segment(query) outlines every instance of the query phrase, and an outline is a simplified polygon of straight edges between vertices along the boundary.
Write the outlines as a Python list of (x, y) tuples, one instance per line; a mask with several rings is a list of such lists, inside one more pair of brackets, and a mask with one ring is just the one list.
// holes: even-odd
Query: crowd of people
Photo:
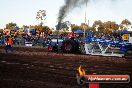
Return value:
[(33, 46), (37, 46), (37, 45), (41, 46), (45, 46), (43, 45), (46, 40), (46, 37), (45, 36), (35, 35), (28, 35), (27, 33), (19, 34), (20, 33), (16, 34), (12, 34), (8, 35), (1, 33), (0, 34), (0, 45), (5, 45), (7, 41), (7, 38), (10, 37), (12, 38), (12, 45), (23, 45), (24, 46), (26, 42), (31, 42)]
[(29, 33), (31, 34), (24, 32), (21, 33), (17, 32), (18, 33), (15, 32), (11, 33), (13, 32), (7, 33), (0, 32), (0, 46), (5, 46), (6, 53), (8, 53), (8, 50), (13, 51), (12, 45), (13, 46), (28, 46), (29, 42), (31, 45), (32, 46), (40, 46), (45, 47), (48, 42), (48, 36), (50, 35), (35, 34)]
[[(32, 46), (39, 46), (46, 47), (49, 42), (50, 42), (51, 38), (55, 38), (53, 36), (53, 34), (48, 34), (40, 33), (32, 34), (31, 32), (29, 33), (23, 32), (21, 33), (17, 32), (17, 33), (15, 32), (11, 32), (11, 33), (7, 35), (6, 33), (0, 33), (0, 45), (5, 45), (6, 47), (5, 46), (6, 53), (9, 48), (12, 52), (12, 49), (13, 51), (12, 46), (20, 46), (18, 45), (23, 46), (27, 46), (29, 44)], [(93, 33), (94, 36), (93, 37), (104, 39), (111, 40), (118, 40), (122, 41), (122, 39), (121, 35), (116, 35), (118, 34), (114, 35), (113, 33), (113, 35), (101, 33), (95, 34), (97, 33)], [(64, 35), (63, 34), (59, 35), (59, 38), (64, 39), (64, 40), (68, 38), (69, 37), (74, 36), (74, 39), (79, 40), (79, 42), (84, 41), (84, 35), (82, 34), (75, 34), (71, 33), (71, 35)], [(88, 33), (90, 34), (93, 32), (89, 33), (91, 32)], [(86, 35), (87, 37), (88, 32)], [(57, 35), (56, 37), (58, 37)]]

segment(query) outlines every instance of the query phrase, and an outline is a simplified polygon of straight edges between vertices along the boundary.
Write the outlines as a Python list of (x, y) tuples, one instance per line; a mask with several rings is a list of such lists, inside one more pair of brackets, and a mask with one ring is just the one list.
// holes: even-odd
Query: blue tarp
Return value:
[(74, 33), (84, 33), (83, 30), (79, 29), (75, 30), (77, 31), (74, 31)]
[(126, 30), (123, 30), (113, 31), (113, 33), (117, 33), (126, 34), (131, 33), (129, 31), (125, 29)]
[(123, 30), (122, 33), (129, 33), (129, 31), (125, 30)]

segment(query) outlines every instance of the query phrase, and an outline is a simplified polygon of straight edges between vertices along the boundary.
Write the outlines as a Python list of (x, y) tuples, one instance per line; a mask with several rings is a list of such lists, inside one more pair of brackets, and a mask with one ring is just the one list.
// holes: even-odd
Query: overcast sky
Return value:
[[(38, 24), (38, 21), (36, 19), (36, 15), (37, 11), (42, 10), (46, 10), (46, 19), (44, 23), (44, 25), (46, 25), (52, 28), (53, 26), (54, 28), (57, 23), (57, 20), (58, 14), (60, 7), (64, 4), (64, 0), (0, 0), (0, 28), (4, 28), (6, 23), (12, 22), (17, 23), (17, 24), (20, 28), (23, 25), (33, 25)], [(123, 19), (127, 19), (132, 22), (132, 0), (90, 0), (87, 7), (87, 21), (88, 19), (91, 25), (95, 20), (102, 20), (103, 22), (108, 21), (108, 20), (117, 22), (119, 25)], [(65, 21), (69, 21), (74, 24), (79, 24), (85, 21), (84, 18), (85, 14), (85, 10), (86, 10), (85, 6), (81, 7), (80, 6), (70, 12), (64, 20)]]

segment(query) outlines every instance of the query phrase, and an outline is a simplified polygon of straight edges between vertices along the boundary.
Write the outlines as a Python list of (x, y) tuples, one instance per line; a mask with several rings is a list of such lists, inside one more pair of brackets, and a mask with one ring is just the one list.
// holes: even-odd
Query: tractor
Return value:
[[(96, 38), (90, 33), (91, 34), (87, 35), (88, 36), (84, 38), (86, 39), (80, 40), (76, 40), (76, 37), (73, 36), (69, 38), (60, 38), (57, 36), (56, 38), (52, 38), (49, 44), (48, 49), (50, 51), (59, 51), (67, 53), (74, 53), (78, 52), (82, 54), (96, 55), (103, 56), (112, 56), (123, 57), (126, 52), (128, 51), (132, 51), (132, 44), (127, 42), (115, 40), (110, 40), (98, 38)], [(122, 52), (124, 53), (119, 53)]]
[(61, 38), (57, 36), (56, 37), (52, 37), (50, 40), (49, 44), (48, 45), (48, 51), (53, 51), (51, 52), (57, 51), (61, 51), (67, 53), (73, 53), (79, 51), (79, 44), (76, 40), (75, 41), (73, 37), (69, 38)]

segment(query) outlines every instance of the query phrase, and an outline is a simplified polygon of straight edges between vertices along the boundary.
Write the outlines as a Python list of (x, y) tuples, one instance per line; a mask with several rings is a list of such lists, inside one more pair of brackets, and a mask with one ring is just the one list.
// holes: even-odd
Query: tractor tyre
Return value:
[(79, 44), (74, 40), (65, 40), (64, 42), (63, 40), (62, 47), (63, 52), (71, 53), (75, 53), (79, 48)]

